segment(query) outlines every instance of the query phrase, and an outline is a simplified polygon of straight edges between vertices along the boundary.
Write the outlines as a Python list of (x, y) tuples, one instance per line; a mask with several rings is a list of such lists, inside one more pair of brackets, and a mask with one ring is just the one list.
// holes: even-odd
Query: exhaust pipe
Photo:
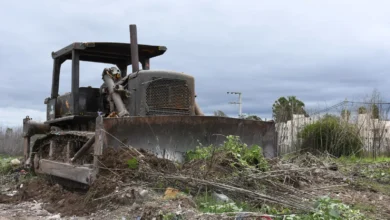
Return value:
[(132, 70), (133, 73), (139, 71), (139, 56), (138, 49), (137, 32), (137, 28), (135, 24), (131, 24), (130, 27), (130, 43), (131, 43), (130, 47), (131, 51), (130, 52), (131, 56)]
[(30, 166), (30, 159), (29, 161), (30, 153), (30, 145), (31, 137), (37, 134), (45, 134), (49, 132), (50, 132), (50, 126), (47, 124), (41, 123), (34, 121), (29, 116), (25, 116), (27, 117), (23, 119), (23, 140), (24, 138), (23, 146), (24, 162), (26, 166)]

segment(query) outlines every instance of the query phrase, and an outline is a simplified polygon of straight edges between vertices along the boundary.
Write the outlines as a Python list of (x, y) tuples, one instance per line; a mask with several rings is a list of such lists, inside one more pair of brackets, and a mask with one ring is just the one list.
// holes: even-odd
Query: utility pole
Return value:
[[(291, 103), (291, 117), (292, 115), (291, 122), (291, 149), (293, 149), (294, 145), (294, 110), (293, 112), (294, 106), (294, 101), (292, 98)], [(294, 150), (296, 150), (295, 147)]]
[(240, 92), (227, 92), (227, 94), (238, 94), (239, 98), (238, 96), (238, 102), (229, 102), (229, 104), (238, 104), (239, 106), (239, 113), (238, 117), (241, 118), (242, 116), (242, 93)]

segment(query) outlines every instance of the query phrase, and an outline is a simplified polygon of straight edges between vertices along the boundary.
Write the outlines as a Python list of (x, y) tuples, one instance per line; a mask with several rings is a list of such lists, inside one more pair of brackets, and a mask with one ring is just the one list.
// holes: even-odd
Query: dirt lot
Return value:
[[(142, 159), (133, 152), (122, 153), (114, 152), (107, 152), (105, 158), (101, 160), (105, 167), (97, 180), (88, 191), (75, 191), (62, 186), (52, 179), (25, 176), (17, 184), (12, 176), (5, 176), (1, 187), (0, 202), (0, 219), (157, 219), (266, 219), (268, 215), (275, 219), (283, 219), (283, 215), (290, 215), (294, 213), (306, 213), (312, 211), (313, 200), (322, 196), (338, 199), (352, 208), (357, 209), (365, 215), (365, 219), (390, 219), (390, 162), (362, 163), (346, 163), (329, 158), (318, 158), (312, 155), (300, 155), (286, 159), (267, 160), (269, 169), (264, 171), (236, 164), (235, 158), (228, 154), (216, 154), (213, 158), (212, 163), (208, 160), (194, 160), (181, 166), (155, 157), (144, 152)], [(209, 202), (204, 203), (201, 199), (214, 198), (221, 200), (217, 193), (231, 199), (225, 203), (232, 203), (234, 208), (223, 207), (218, 211), (219, 206)], [(135, 168), (128, 162), (137, 157)], [(288, 214), (282, 212), (286, 209), (290, 210)]]

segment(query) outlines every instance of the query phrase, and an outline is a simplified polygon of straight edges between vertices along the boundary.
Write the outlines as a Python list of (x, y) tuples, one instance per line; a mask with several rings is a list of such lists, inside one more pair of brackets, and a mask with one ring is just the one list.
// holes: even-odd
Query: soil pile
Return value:
[[(228, 152), (219, 152), (205, 159), (190, 160), (183, 164), (177, 164), (169, 160), (158, 158), (154, 155), (146, 151), (129, 148), (108, 148), (103, 156), (99, 159), (100, 171), (94, 184), (86, 191), (79, 191), (71, 190), (58, 184), (57, 180), (36, 178), (23, 182), (23, 187), (18, 189), (14, 196), (0, 195), (0, 203), (41, 202), (43, 208), (54, 214), (59, 213), (63, 216), (75, 216), (98, 215), (102, 218), (110, 218), (107, 213), (117, 209), (121, 216), (139, 217), (143, 219), (160, 219), (169, 214), (192, 217), (190, 219), (203, 218), (222, 219), (222, 215), (216, 216), (199, 213), (197, 204), (194, 198), (206, 192), (217, 192), (237, 201), (244, 201), (260, 209), (265, 204), (281, 208), (286, 207), (295, 213), (312, 212), (314, 199), (325, 194), (333, 195), (342, 199), (347, 202), (356, 202), (355, 196), (365, 202), (365, 195), (370, 194), (372, 200), (376, 198), (381, 203), (374, 206), (382, 208), (384, 213), (390, 212), (386, 204), (390, 204), (390, 197), (386, 194), (378, 194), (351, 187), (356, 179), (369, 174), (360, 172), (353, 175), (347, 175), (339, 171), (343, 168), (330, 160), (319, 159), (309, 153), (296, 156), (286, 160), (277, 159), (267, 160), (267, 171), (262, 170), (259, 166), (249, 166), (245, 164), (235, 155)], [(389, 181), (382, 176), (378, 176), (378, 181)], [(174, 188), (169, 193), (169, 188)], [(346, 186), (348, 190), (342, 189)]]

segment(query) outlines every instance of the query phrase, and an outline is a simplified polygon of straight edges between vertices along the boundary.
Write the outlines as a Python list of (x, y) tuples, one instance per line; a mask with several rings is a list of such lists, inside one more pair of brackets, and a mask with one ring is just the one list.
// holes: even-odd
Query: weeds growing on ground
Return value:
[(12, 170), (12, 166), (10, 162), (11, 162), (12, 159), (15, 159), (15, 157), (8, 156), (4, 155), (0, 155), (0, 174), (7, 174)]
[[(226, 154), (231, 154), (238, 162), (240, 166), (254, 166), (258, 168), (263, 171), (269, 170), (268, 164), (263, 154), (261, 147), (257, 145), (253, 145), (249, 147), (245, 144), (241, 142), (238, 136), (229, 135), (223, 145), (218, 147), (213, 145), (207, 146), (208, 147), (202, 146), (198, 147), (194, 150), (187, 152), (186, 157), (189, 161), (193, 160), (202, 159), (206, 160), (211, 159), (213, 155), (217, 153), (222, 152)], [(233, 166), (237, 164), (231, 164)]]
[(387, 157), (383, 156), (374, 158), (372, 157), (367, 157), (349, 156), (342, 156), (336, 160), (342, 163), (352, 164), (361, 163), (375, 163), (390, 162), (390, 157)]
[(322, 152), (320, 153), (327, 152), (337, 157), (343, 156), (348, 156), (356, 154), (361, 152), (363, 146), (357, 127), (348, 123), (344, 122), (337, 117), (330, 115), (328, 115), (312, 124), (307, 125), (299, 132), (298, 137), (302, 139), (302, 146), (306, 146), (312, 153)]

